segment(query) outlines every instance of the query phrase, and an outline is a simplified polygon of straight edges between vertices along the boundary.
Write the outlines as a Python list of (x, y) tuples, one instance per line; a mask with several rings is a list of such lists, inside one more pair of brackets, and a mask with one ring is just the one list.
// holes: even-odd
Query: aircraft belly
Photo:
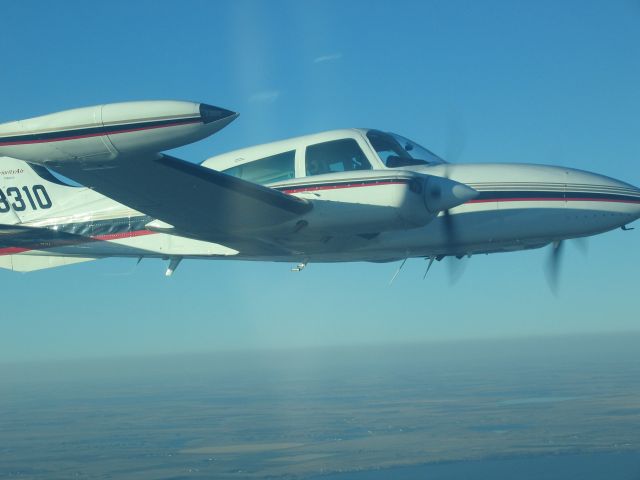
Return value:
[[(504, 221), (512, 225), (518, 225), (530, 236), (540, 234), (554, 238), (591, 235), (617, 228), (621, 225), (635, 220), (640, 210), (638, 204), (632, 203), (605, 201), (573, 201), (569, 199), (567, 201), (557, 202), (520, 202), (500, 203), (499, 210), (504, 216)], [(521, 225), (522, 221), (528, 221), (534, 225)]]
[(563, 202), (514, 202), (508, 203), (492, 202), (469, 204), (452, 210), (452, 220), (455, 230), (455, 243), (450, 242), (443, 226), (443, 216), (439, 217), (425, 227), (405, 231), (384, 233), (367, 247), (359, 248), (359, 255), (386, 253), (391, 257), (402, 258), (408, 255), (415, 256), (474, 254), (498, 251), (511, 251), (538, 247), (558, 239), (591, 235), (617, 228), (622, 224), (633, 221), (638, 215), (638, 205), (615, 202)]
[[(150, 219), (137, 217), (93, 219), (61, 224), (59, 231), (53, 226), (38, 228), (47, 235), (37, 239), (29, 232), (25, 233), (31, 243), (37, 240), (35, 247), (20, 243), (0, 243), (0, 255), (6, 250), (4, 254), (68, 256), (89, 258), (117, 256), (146, 257), (224, 258), (263, 261), (290, 262), (300, 261), (319, 262), (370, 261), (380, 262), (415, 256), (474, 254), (535, 248), (560, 238), (584, 236), (602, 232), (632, 221), (638, 216), (639, 204), (628, 202), (561, 200), (548, 201), (532, 200), (471, 202), (451, 210), (451, 217), (456, 231), (454, 245), (449, 240), (444, 230), (442, 215), (423, 227), (386, 232), (365, 232), (359, 235), (346, 235), (323, 238), (297, 240), (290, 238), (273, 241), (298, 253), (286, 254), (241, 248), (237, 250), (218, 244), (150, 231), (144, 227)], [(11, 238), (22, 239), (14, 231)], [(0, 234), (0, 240), (10, 238)]]

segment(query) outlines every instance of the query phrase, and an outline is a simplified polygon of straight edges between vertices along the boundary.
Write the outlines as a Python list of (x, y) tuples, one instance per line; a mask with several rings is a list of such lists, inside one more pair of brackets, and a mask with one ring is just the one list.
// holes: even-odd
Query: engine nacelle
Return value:
[(70, 110), (0, 125), (0, 156), (8, 156), (36, 163), (41, 163), (79, 160), (85, 162), (110, 160), (122, 154), (158, 152), (182, 146), (202, 139), (215, 133), (235, 119), (238, 114), (225, 109), (199, 103), (179, 101), (139, 101), (107, 104)]
[(313, 209), (302, 217), (297, 226), (301, 235), (324, 235), (365, 234), (421, 227), (429, 223), (442, 211), (456, 207), (477, 196), (478, 192), (464, 184), (442, 177), (421, 174), (408, 170), (364, 170), (320, 175), (283, 182), (278, 186), (278, 190), (312, 201)]

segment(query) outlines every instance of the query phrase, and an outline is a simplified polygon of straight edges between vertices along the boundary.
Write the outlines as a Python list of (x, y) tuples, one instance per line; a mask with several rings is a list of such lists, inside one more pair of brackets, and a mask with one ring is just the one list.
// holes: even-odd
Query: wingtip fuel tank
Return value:
[(12, 157), (40, 164), (78, 160), (86, 162), (110, 160), (120, 155), (162, 151), (185, 145), (207, 137), (223, 128), (239, 115), (229, 110), (201, 103), (165, 100), (161, 101), (141, 101), (106, 104), (69, 110), (24, 120), (0, 124), (0, 155)]

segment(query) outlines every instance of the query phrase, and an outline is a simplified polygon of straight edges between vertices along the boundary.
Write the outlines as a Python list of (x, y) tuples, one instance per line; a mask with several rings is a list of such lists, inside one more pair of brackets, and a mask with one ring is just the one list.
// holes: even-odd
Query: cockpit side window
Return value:
[(252, 182), (260, 184), (267, 184), (290, 179), (295, 177), (295, 150), (290, 151), (259, 159), (223, 170), (223, 173)]
[(341, 139), (308, 146), (306, 149), (305, 161), (306, 165), (306, 175), (309, 176), (331, 173), (358, 170), (369, 170), (373, 168), (355, 139)]

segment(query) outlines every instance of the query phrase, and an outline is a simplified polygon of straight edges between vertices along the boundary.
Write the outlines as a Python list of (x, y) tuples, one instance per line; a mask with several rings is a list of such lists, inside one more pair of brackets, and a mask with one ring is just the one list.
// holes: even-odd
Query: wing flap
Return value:
[(0, 268), (11, 270), (15, 272), (27, 272), (58, 267), (95, 260), (99, 258), (87, 257), (56, 256), (46, 255), (20, 254), (7, 255), (0, 256)]

